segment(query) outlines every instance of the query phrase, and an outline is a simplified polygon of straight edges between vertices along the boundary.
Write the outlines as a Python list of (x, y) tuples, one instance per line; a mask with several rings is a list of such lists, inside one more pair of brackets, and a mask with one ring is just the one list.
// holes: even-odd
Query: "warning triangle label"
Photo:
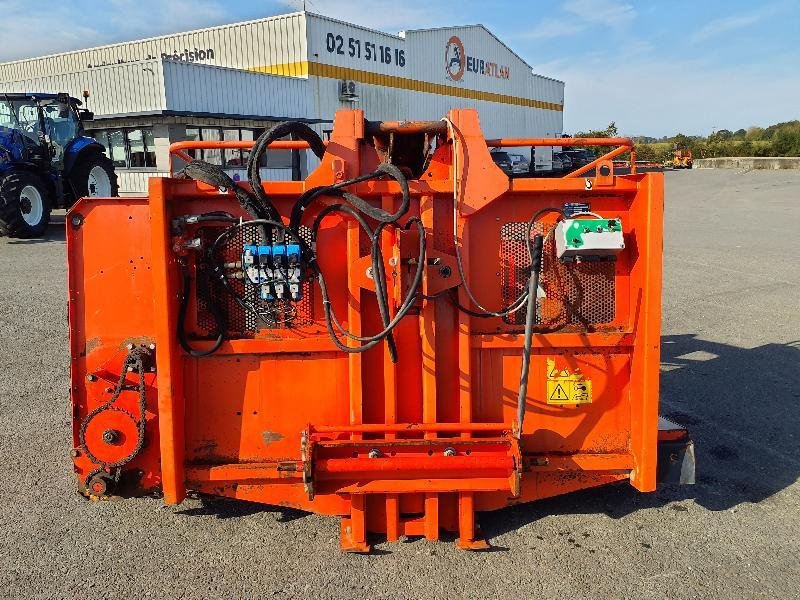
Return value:
[(549, 400), (554, 401), (565, 401), (569, 399), (569, 397), (564, 389), (561, 384), (558, 384), (550, 395)]

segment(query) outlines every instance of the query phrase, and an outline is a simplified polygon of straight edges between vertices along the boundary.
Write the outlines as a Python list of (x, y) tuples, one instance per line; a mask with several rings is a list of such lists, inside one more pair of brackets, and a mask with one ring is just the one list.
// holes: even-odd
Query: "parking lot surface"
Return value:
[(172, 508), (153, 498), (92, 503), (77, 495), (71, 468), (64, 223), (60, 212), (45, 239), (0, 241), (0, 596), (15, 598), (235, 598), (239, 597), (346, 598), (797, 598), (800, 594), (800, 202), (800, 171), (750, 172), (708, 170), (667, 173), (662, 359), (662, 413), (690, 428), (697, 445), (698, 484), (641, 495), (626, 485), (596, 489), (483, 515), (480, 522), (495, 551), (469, 554), (449, 544), (415, 540), (397, 544), (378, 543), (369, 557), (338, 553), (338, 520), (277, 508), (227, 501), (204, 503), (194, 499)]

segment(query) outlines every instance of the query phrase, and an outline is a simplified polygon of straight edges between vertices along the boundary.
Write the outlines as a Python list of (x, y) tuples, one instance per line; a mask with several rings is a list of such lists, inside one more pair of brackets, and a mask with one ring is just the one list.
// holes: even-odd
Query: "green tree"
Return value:
[(677, 148), (683, 150), (690, 149), (691, 145), (691, 139), (687, 136), (681, 133), (677, 133), (672, 139), (673, 144), (677, 146)]
[(772, 148), (777, 156), (800, 156), (800, 127), (787, 126), (779, 129), (774, 134), (772, 140)]
[(734, 136), (733, 132), (727, 129), (721, 129), (708, 136), (708, 139), (714, 141), (724, 141), (731, 140)]
[(759, 127), (755, 126), (750, 126), (746, 132), (745, 139), (751, 141), (759, 141), (764, 139), (764, 128)]

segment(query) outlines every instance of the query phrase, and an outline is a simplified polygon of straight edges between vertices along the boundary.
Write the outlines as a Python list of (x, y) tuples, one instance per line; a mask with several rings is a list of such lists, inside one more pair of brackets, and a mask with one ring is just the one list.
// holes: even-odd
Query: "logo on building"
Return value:
[(486, 76), (501, 79), (510, 79), (510, 68), (485, 59), (467, 55), (464, 44), (458, 36), (451, 36), (446, 44), (445, 53), (445, 70), (447, 78), (453, 81), (461, 81), (465, 74), (473, 73), (479, 76)]
[(201, 49), (196, 48), (192, 49), (185, 49), (181, 52), (175, 50), (171, 53), (165, 52), (161, 53), (161, 59), (170, 59), (178, 61), (191, 62), (201, 61), (215, 58), (215, 52), (213, 48)]
[(448, 78), (454, 81), (460, 81), (465, 71), (465, 52), (463, 44), (458, 36), (453, 36), (447, 41), (445, 56), (445, 68)]

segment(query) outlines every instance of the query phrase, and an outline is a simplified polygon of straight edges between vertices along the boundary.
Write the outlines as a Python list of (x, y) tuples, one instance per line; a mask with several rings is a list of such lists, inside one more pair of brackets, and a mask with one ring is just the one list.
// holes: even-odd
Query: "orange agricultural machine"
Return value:
[(693, 155), (691, 150), (683, 149), (679, 149), (676, 147), (673, 154), (673, 158), (670, 162), (672, 167), (678, 169), (684, 168), (685, 169), (691, 169), (693, 166)]
[[(68, 214), (69, 308), (72, 362), (73, 460), (80, 489), (88, 496), (163, 494), (166, 503), (180, 503), (189, 492), (284, 506), (342, 517), (341, 542), (343, 550), (369, 551), (368, 533), (438, 539), (441, 529), (456, 532), (462, 549), (486, 549), (474, 514), (625, 479), (642, 492), (654, 491), (658, 474), (687, 482), (693, 475), (692, 447), (683, 429), (658, 421), (658, 396), (663, 188), (661, 173), (615, 176), (611, 159), (633, 147), (626, 139), (576, 140), (581, 145), (608, 145), (608, 154), (560, 179), (511, 179), (492, 163), (489, 147), (563, 145), (564, 139), (484, 139), (475, 110), (456, 110), (435, 122), (370, 122), (355, 110), (338, 112), (327, 144), (303, 123), (281, 123), (253, 142), (188, 142), (172, 145), (172, 155), (189, 162), (188, 149), (246, 147), (250, 150), (249, 185), (235, 183), (218, 167), (194, 160), (173, 177), (151, 179), (148, 198), (84, 198)], [(266, 149), (309, 148), (321, 162), (305, 181), (261, 182), (259, 163)]]

